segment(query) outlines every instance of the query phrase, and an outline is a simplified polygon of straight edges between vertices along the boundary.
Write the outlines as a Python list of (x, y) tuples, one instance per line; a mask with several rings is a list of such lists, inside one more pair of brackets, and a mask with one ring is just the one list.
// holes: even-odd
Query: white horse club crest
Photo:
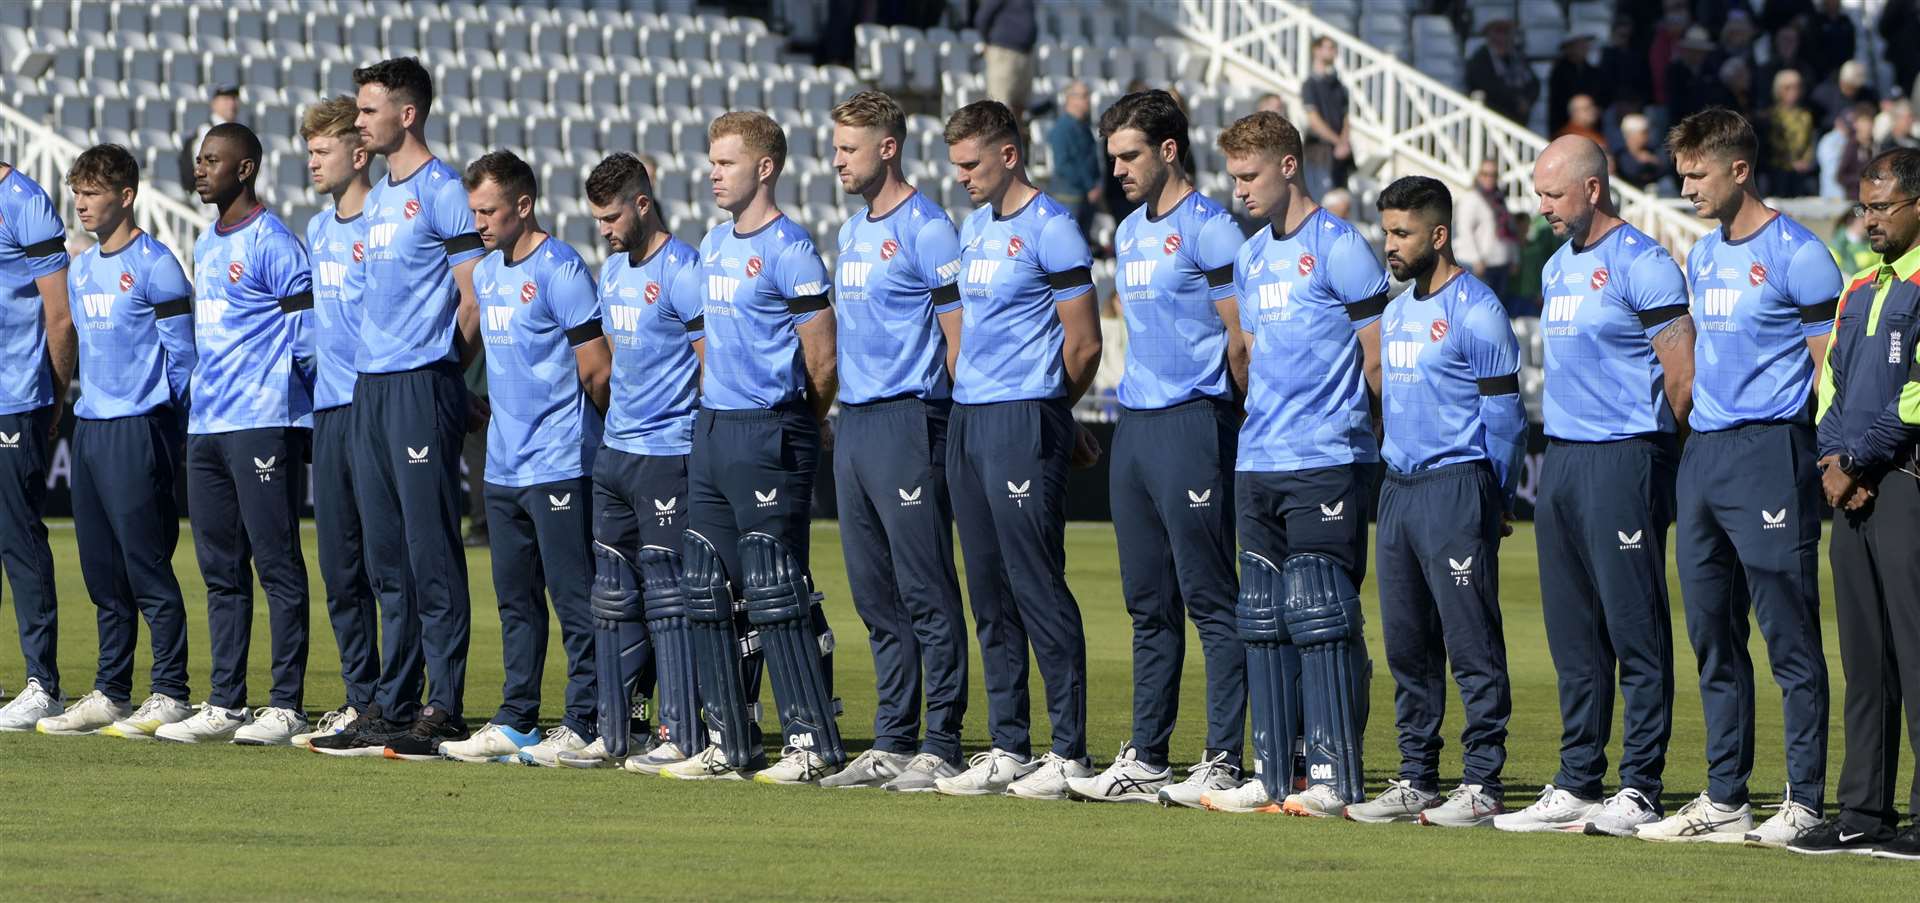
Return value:
[(1751, 285), (1755, 287), (1761, 286), (1766, 282), (1767, 270), (1765, 266), (1759, 262), (1755, 262), (1751, 267), (1748, 274), (1748, 278)]
[(1164, 240), (1162, 248), (1165, 255), (1173, 255), (1180, 247), (1182, 243), (1182, 239), (1180, 235), (1176, 234), (1169, 234)]
[(522, 304), (530, 303), (537, 296), (537, 288), (534, 282), (528, 281), (521, 286), (519, 296)]
[(1436, 319), (1431, 322), (1429, 332), (1430, 340), (1436, 343), (1442, 340), (1447, 334), (1450, 328), (1447, 320), (1443, 319)]
[(645, 303), (650, 304), (656, 303), (661, 291), (659, 283), (655, 282), (648, 282), (643, 293)]
[(405, 202), (402, 212), (405, 219), (410, 220), (417, 216), (422, 209), (418, 199), (410, 199)]
[(881, 243), (879, 250), (880, 257), (884, 261), (890, 260), (899, 252), (899, 245), (894, 239), (887, 239)]
[(123, 272), (120, 277), (119, 282), (119, 287), (122, 292), (130, 290), (135, 286), (135, 276), (130, 272)]
[(1299, 275), (1304, 277), (1310, 275), (1317, 263), (1314, 255), (1303, 253), (1300, 257), (1297, 265)]
[(745, 273), (748, 278), (752, 278), (757, 277), (762, 270), (762, 263), (761, 258), (757, 256), (753, 256), (748, 259), (745, 268)]
[(1017, 236), (1009, 237), (1006, 247), (1006, 256), (1013, 257), (1017, 255), (1024, 245), (1022, 239)]
[(1592, 272), (1589, 282), (1591, 289), (1598, 290), (1604, 287), (1609, 281), (1609, 274), (1607, 269), (1603, 268), (1598, 268)]
[(229, 266), (227, 272), (230, 283), (238, 283), (243, 276), (245, 271), (242, 263), (238, 261), (233, 261)]

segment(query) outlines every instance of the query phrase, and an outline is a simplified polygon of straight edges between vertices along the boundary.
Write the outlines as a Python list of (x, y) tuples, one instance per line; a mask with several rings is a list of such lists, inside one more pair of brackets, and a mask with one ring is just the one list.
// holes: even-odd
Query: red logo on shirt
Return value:
[(421, 206), (416, 199), (410, 199), (403, 205), (403, 214), (404, 218), (410, 220), (416, 216), (421, 211)]
[(241, 279), (244, 273), (244, 268), (241, 262), (236, 261), (231, 263), (228, 269), (229, 282), (238, 283)]
[(364, 261), (364, 243), (356, 241), (352, 245), (352, 260), (357, 263)]
[(1178, 250), (1182, 243), (1181, 237), (1177, 234), (1169, 234), (1163, 243), (1163, 253), (1169, 255), (1173, 254)]
[(124, 292), (132, 289), (135, 284), (135, 277), (129, 272), (123, 272), (119, 280), (119, 284), (120, 290)]
[(1592, 289), (1598, 290), (1604, 287), (1609, 281), (1609, 272), (1604, 268), (1599, 268), (1594, 271), (1590, 278), (1590, 285)]
[(1444, 338), (1449, 330), (1449, 323), (1444, 319), (1435, 319), (1430, 326), (1430, 339), (1434, 342), (1438, 342)]
[(889, 260), (896, 255), (899, 249), (898, 243), (891, 239), (883, 241), (880, 247), (880, 256), (883, 261)]
[(520, 299), (523, 304), (531, 302), (535, 298), (537, 291), (535, 284), (530, 281), (523, 283), (520, 290)]
[(1302, 254), (1298, 262), (1298, 271), (1301, 276), (1309, 276), (1314, 269), (1317, 263), (1316, 259), (1310, 254)]
[(1018, 236), (1009, 238), (1006, 247), (1006, 252), (1008, 257), (1016, 256), (1023, 246), (1023, 242)]
[(1767, 272), (1766, 268), (1760, 263), (1756, 262), (1751, 267), (1749, 273), (1749, 280), (1752, 285), (1757, 287), (1765, 283)]
[(762, 270), (762, 260), (757, 256), (749, 258), (746, 264), (745, 273), (748, 278), (752, 278), (757, 277)]
[(656, 282), (648, 282), (644, 290), (644, 299), (647, 304), (652, 304), (656, 302), (660, 294), (660, 285)]

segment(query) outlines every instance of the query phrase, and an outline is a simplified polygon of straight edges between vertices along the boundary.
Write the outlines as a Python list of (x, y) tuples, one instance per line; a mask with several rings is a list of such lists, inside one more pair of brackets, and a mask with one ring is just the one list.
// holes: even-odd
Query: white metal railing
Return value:
[[(1531, 205), (1531, 165), (1546, 144), (1545, 139), (1286, 0), (1152, 0), (1129, 7), (1149, 11), (1209, 55), (1208, 81), (1225, 76), (1258, 84), (1296, 99), (1311, 70), (1310, 46), (1318, 36), (1330, 36), (1340, 50), (1336, 67), (1351, 96), (1348, 120), (1361, 161), (1380, 160), (1380, 174), (1385, 180), (1412, 173), (1430, 175), (1457, 186), (1471, 185), (1479, 162), (1491, 155), (1501, 163), (1500, 184), (1511, 200)], [(1707, 230), (1709, 224), (1670, 204), (1616, 180), (1613, 187), (1623, 216), (1666, 246), (1682, 253)]]
[[(65, 207), (63, 202), (65, 175), (72, 162), (84, 149), (17, 109), (0, 103), (0, 161), (9, 163), (42, 185), (54, 199), (57, 210)], [(139, 225), (172, 250), (191, 274), (193, 246), (206, 216), (185, 204), (150, 187), (141, 193), (136, 203), (135, 216)], [(78, 231), (70, 215), (63, 215), (62, 220), (68, 222), (70, 236)]]

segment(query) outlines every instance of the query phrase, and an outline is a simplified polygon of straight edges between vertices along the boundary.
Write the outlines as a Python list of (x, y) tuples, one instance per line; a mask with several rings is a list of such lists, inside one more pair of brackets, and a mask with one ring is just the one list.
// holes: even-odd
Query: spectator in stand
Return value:
[(1791, 69), (1784, 69), (1776, 73), (1772, 86), (1773, 103), (1763, 116), (1764, 132), (1763, 146), (1766, 150), (1767, 174), (1764, 190), (1776, 197), (1803, 197), (1818, 194), (1815, 144), (1818, 137), (1815, 117), (1803, 102), (1804, 86), (1800, 73)]
[(1830, 73), (1845, 62), (1854, 59), (1857, 47), (1855, 20), (1843, 10), (1841, 0), (1821, 0), (1816, 11), (1805, 18), (1805, 56), (1813, 62), (1817, 71)]
[(1673, 195), (1672, 168), (1663, 146), (1651, 142), (1652, 129), (1649, 120), (1642, 114), (1630, 114), (1622, 119), (1621, 126), (1622, 141), (1613, 154), (1620, 179), (1642, 190), (1651, 190), (1664, 195)]
[[(1616, 19), (1610, 28), (1608, 43), (1601, 48), (1597, 70), (1597, 83), (1608, 86), (1613, 106), (1618, 112), (1618, 119), (1653, 99), (1650, 68), (1647, 54), (1637, 51), (1632, 42), (1634, 34), (1634, 23), (1627, 19)], [(1635, 109), (1625, 109), (1628, 105)]]
[(1913, 106), (1905, 99), (1884, 100), (1874, 122), (1873, 135), (1876, 154), (1892, 149), (1920, 146), (1915, 140)]
[(1538, 316), (1542, 309), (1542, 291), (1541, 278), (1543, 267), (1565, 241), (1554, 235), (1551, 225), (1544, 220), (1535, 220), (1523, 211), (1515, 217), (1516, 231), (1524, 236), (1510, 288), (1507, 310), (1511, 317)]
[(1090, 240), (1090, 226), (1103, 194), (1105, 157), (1095, 144), (1090, 118), (1091, 110), (1090, 88), (1083, 82), (1076, 80), (1069, 84), (1062, 96), (1060, 111), (1048, 135), (1053, 168), (1049, 192), (1069, 208), (1083, 236)]
[(1555, 138), (1565, 135), (1578, 135), (1589, 138), (1605, 152), (1609, 145), (1601, 129), (1600, 109), (1593, 97), (1583, 93), (1574, 95), (1568, 102), (1567, 107), (1568, 116), (1563, 126), (1554, 134)]
[(1486, 107), (1524, 126), (1529, 122), (1531, 110), (1540, 92), (1539, 80), (1515, 44), (1513, 20), (1498, 17), (1484, 25), (1485, 44), (1468, 60), (1466, 81), (1469, 93), (1478, 93)]
[(985, 90), (987, 97), (1005, 104), (1023, 124), (1030, 106), (1034, 69), (1033, 51), (1037, 36), (1034, 0), (978, 0), (972, 22), (986, 46), (984, 58)]
[(1497, 161), (1489, 157), (1479, 164), (1473, 190), (1456, 195), (1451, 240), (1456, 262), (1468, 269), (1506, 304), (1510, 288), (1510, 279), (1519, 251), (1521, 234), (1517, 229), (1498, 182), (1499, 168)]
[(1283, 116), (1287, 115), (1285, 102), (1278, 94), (1266, 93), (1257, 98), (1255, 112), (1274, 112)]
[(1592, 36), (1584, 34), (1570, 34), (1561, 42), (1559, 55), (1553, 63), (1549, 73), (1547, 123), (1549, 134), (1558, 135), (1568, 121), (1570, 104), (1577, 95), (1586, 95), (1601, 109), (1611, 103), (1610, 87), (1597, 67), (1591, 64)]
[(186, 142), (178, 158), (180, 184), (191, 194), (194, 186), (194, 172), (196, 156), (207, 132), (215, 125), (237, 121), (239, 109), (239, 86), (223, 83), (215, 87), (209, 101), (209, 120), (185, 136)]
[(1667, 117), (1669, 122), (1678, 122), (1710, 105), (1715, 94), (1716, 70), (1709, 67), (1709, 58), (1716, 46), (1703, 26), (1694, 25), (1687, 28), (1684, 38), (1678, 42), (1676, 55), (1667, 68), (1665, 77)]
[(1855, 105), (1850, 111), (1850, 140), (1842, 153), (1837, 176), (1845, 192), (1844, 196), (1851, 201), (1858, 201), (1858, 189), (1862, 174), (1874, 155), (1874, 131), (1877, 109), (1873, 104), (1863, 102)]
[(1815, 158), (1818, 175), (1819, 196), (1823, 199), (1846, 199), (1845, 189), (1839, 179), (1839, 172), (1852, 139), (1853, 125), (1851, 111), (1844, 110), (1831, 119), (1832, 127), (1821, 136), (1815, 146)]
[(1746, 63), (1750, 73), (1758, 69), (1758, 64), (1754, 44), (1757, 33), (1750, 15), (1743, 9), (1736, 8), (1728, 11), (1719, 32), (1718, 60), (1722, 62), (1731, 59), (1739, 59)]
[(1893, 69), (1894, 78), (1893, 85), (1903, 90), (1910, 89), (1920, 72), (1920, 0), (1885, 0), (1877, 26), (1877, 31), (1884, 41), (1886, 58)]
[[(1305, 148), (1309, 173), (1316, 169), (1326, 174), (1327, 189), (1345, 187), (1353, 166), (1353, 156), (1349, 136), (1348, 110), (1349, 94), (1334, 68), (1338, 48), (1332, 37), (1323, 35), (1314, 41), (1311, 51), (1312, 73), (1301, 88), (1307, 128)], [(1325, 195), (1323, 190), (1315, 193)]]
[(1862, 62), (1849, 59), (1840, 65), (1837, 71), (1815, 88), (1811, 97), (1811, 105), (1820, 116), (1835, 117), (1860, 102), (1877, 103), (1877, 94), (1867, 84), (1867, 68)]
[[(1685, 0), (1668, 0), (1668, 7), (1653, 38), (1647, 55), (1648, 69), (1652, 90), (1650, 97), (1656, 106), (1667, 107), (1673, 102), (1673, 85), (1670, 79), (1671, 66), (1679, 60), (1682, 45), (1687, 39), (1692, 24)], [(1699, 37), (1706, 41), (1706, 32), (1702, 30)], [(1712, 48), (1707, 40), (1709, 52)]]
[(1808, 60), (1803, 48), (1800, 29), (1789, 24), (1772, 32), (1767, 66), (1760, 70), (1764, 76), (1758, 80), (1761, 85), (1772, 85), (1779, 73), (1789, 71), (1797, 72), (1801, 77), (1803, 102), (1812, 108), (1811, 91), (1827, 77), (1827, 72), (1817, 71)]
[[(1836, 220), (1833, 231), (1829, 239), (1829, 246), (1842, 272), (1848, 274), (1856, 273), (1882, 262), (1880, 254), (1872, 250), (1867, 234), (1867, 227), (1864, 217), (1855, 215), (1850, 208)], [(1854, 190), (1857, 196), (1857, 184)]]
[(1752, 68), (1742, 57), (1734, 56), (1724, 59), (1719, 65), (1717, 82), (1711, 86), (1709, 105), (1722, 106), (1751, 118), (1755, 108), (1752, 90)]

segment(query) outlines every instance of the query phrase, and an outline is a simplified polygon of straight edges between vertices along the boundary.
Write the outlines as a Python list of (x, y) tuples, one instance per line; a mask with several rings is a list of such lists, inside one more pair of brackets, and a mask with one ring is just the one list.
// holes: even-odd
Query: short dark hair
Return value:
[(472, 191), (485, 181), (492, 180), (502, 188), (510, 202), (523, 195), (537, 200), (539, 196), (536, 177), (530, 165), (510, 151), (498, 150), (483, 155), (468, 165), (463, 174), (463, 185), (468, 191)]
[(217, 139), (235, 142), (240, 146), (243, 160), (252, 160), (255, 164), (255, 175), (258, 175), (264, 151), (263, 146), (258, 136), (250, 127), (238, 122), (227, 122), (212, 126), (208, 131), (203, 141)]
[(1189, 154), (1189, 122), (1185, 111), (1169, 92), (1158, 89), (1124, 95), (1104, 112), (1099, 123), (1099, 139), (1104, 143), (1120, 130), (1137, 129), (1145, 135), (1150, 146), (1157, 147), (1169, 138), (1175, 141), (1179, 160), (1185, 161)]
[(1450, 190), (1439, 180), (1426, 176), (1410, 175), (1399, 178), (1382, 190), (1376, 201), (1377, 209), (1383, 212), (1391, 210), (1424, 213), (1434, 217), (1436, 224), (1451, 226), (1452, 200)]
[(430, 112), (434, 96), (433, 80), (430, 74), (416, 57), (408, 56), (384, 60), (354, 70), (353, 78), (356, 88), (370, 84), (382, 85), (390, 94), (396, 95), (401, 102), (416, 106), (422, 119)]
[(109, 143), (96, 145), (85, 150), (76, 158), (67, 175), (67, 184), (74, 188), (102, 188), (115, 192), (127, 189), (138, 190), (139, 176), (139, 162), (125, 146)]
[(1880, 181), (1893, 180), (1902, 194), (1913, 195), (1920, 194), (1920, 149), (1906, 148), (1894, 148), (1880, 153), (1872, 158), (1863, 171), (1861, 177), (1862, 181)]
[(1688, 116), (1669, 130), (1667, 143), (1670, 155), (1676, 158), (1682, 155), (1708, 154), (1724, 159), (1758, 164), (1758, 140), (1752, 125), (1744, 116), (1727, 108), (1714, 106)]
[(593, 168), (585, 184), (586, 196), (590, 203), (603, 207), (641, 195), (653, 196), (652, 180), (645, 164), (636, 156), (627, 152), (617, 152), (607, 156)]
[(1019, 133), (1019, 122), (1007, 105), (995, 100), (982, 100), (965, 105), (951, 115), (946, 123), (943, 136), (949, 147), (966, 140), (977, 138), (987, 143), (1005, 142), (1018, 143)]

